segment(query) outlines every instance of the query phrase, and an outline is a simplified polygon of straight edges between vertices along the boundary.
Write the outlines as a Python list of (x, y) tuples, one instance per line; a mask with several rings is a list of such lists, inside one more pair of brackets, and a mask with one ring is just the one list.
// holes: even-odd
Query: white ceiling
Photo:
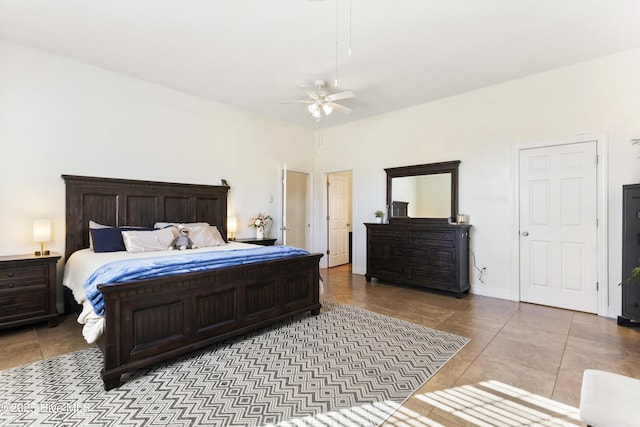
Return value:
[[(355, 109), (349, 116), (336, 111), (325, 120), (325, 126), (333, 126), (587, 60), (640, 47), (640, 0), (336, 0), (291, 0), (0, 0), (0, 38), (19, 43), (174, 89), (309, 128), (317, 126), (302, 103), (280, 105), (279, 101), (305, 97), (297, 85), (311, 85), (314, 79), (324, 79), (331, 83), (330, 92), (352, 89), (358, 96), (342, 102)], [(336, 39), (338, 88), (332, 87), (336, 76)]]

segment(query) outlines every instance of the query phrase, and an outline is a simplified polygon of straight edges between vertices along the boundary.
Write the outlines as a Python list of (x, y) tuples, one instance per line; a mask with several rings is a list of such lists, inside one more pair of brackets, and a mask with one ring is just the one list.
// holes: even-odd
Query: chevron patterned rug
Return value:
[(470, 340), (465, 338), (402, 321), (354, 307), (323, 300), (323, 308), (319, 316), (303, 315), (262, 330), (124, 376), (121, 388), (105, 392), (99, 376), (102, 360), (100, 349), (92, 348), (0, 372), (0, 424), (15, 426), (31, 425), (172, 426), (262, 426), (269, 425), (292, 426), (375, 426), (381, 423)]

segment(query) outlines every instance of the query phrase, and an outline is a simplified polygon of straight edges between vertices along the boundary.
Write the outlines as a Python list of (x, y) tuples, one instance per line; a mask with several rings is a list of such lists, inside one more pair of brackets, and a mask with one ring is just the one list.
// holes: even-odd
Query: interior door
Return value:
[(328, 259), (328, 266), (333, 267), (349, 263), (349, 242), (350, 212), (349, 208), (350, 204), (350, 180), (348, 175), (335, 173), (327, 176), (328, 213), (327, 217), (328, 225), (328, 246), (329, 250)]
[(309, 229), (309, 225), (307, 209), (309, 178), (309, 174), (300, 172), (285, 170), (285, 179), (283, 179), (283, 210), (284, 214), (283, 219), (283, 235), (282, 240), (284, 244), (308, 250), (307, 245), (307, 234)]
[(519, 158), (520, 167), (519, 186), (520, 278), (520, 292), (522, 301), (593, 313), (597, 312), (597, 146), (597, 141), (584, 142), (520, 150)]

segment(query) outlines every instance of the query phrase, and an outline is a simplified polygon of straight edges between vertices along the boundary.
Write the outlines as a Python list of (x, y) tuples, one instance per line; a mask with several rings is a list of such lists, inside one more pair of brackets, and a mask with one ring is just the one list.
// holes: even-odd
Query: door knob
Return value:
[(524, 231), (520, 234), (522, 234), (522, 236), (527, 236), (529, 235), (528, 231)]

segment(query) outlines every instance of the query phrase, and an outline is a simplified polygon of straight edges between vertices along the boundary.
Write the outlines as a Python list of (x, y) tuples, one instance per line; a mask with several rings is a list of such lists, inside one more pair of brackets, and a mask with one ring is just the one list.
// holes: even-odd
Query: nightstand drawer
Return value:
[(46, 290), (39, 290), (27, 293), (8, 293), (0, 296), (0, 317), (4, 322), (9, 321), (24, 317), (29, 317), (43, 315), (47, 314), (48, 301), (47, 300)]
[(38, 266), (19, 267), (7, 268), (0, 270), (0, 291), (5, 290), (9, 290), (31, 286), (47, 286), (48, 280), (48, 269), (46, 265), (36, 265)]

